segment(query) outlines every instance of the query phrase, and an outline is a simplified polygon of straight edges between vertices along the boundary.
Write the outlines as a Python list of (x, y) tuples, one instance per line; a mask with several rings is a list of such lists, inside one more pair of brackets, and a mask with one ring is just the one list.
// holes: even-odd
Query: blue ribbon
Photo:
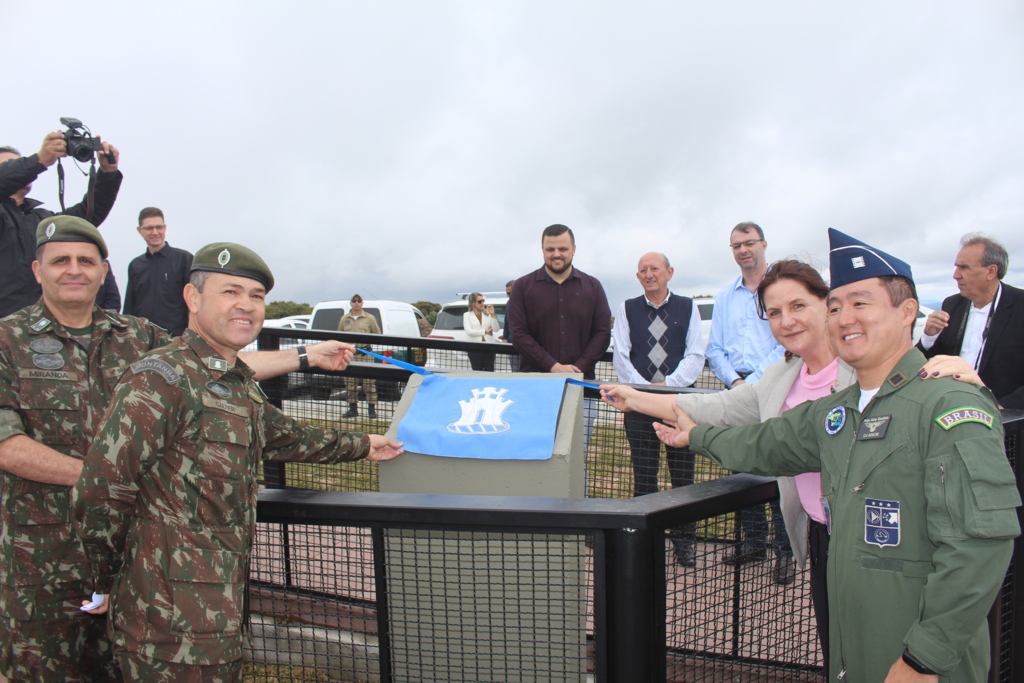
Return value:
[[(367, 355), (420, 375), (426, 376), (435, 374), (430, 371), (418, 366), (389, 357), (383, 356), (361, 348), (356, 347), (356, 350)], [(599, 389), (599, 385), (589, 382), (567, 378), (568, 383), (588, 388)]]
[(409, 371), (425, 376), (435, 374), (427, 370), (418, 366), (392, 358), (383, 356), (361, 348), (356, 347), (356, 350), (367, 355)]

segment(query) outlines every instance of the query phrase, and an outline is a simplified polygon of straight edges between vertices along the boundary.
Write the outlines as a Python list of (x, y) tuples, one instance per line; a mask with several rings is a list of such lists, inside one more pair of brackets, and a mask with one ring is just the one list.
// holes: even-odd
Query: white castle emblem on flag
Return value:
[(472, 390), (473, 398), (467, 401), (458, 401), (462, 411), (460, 419), (447, 425), (448, 431), (464, 434), (486, 434), (503, 432), (510, 428), (510, 424), (500, 419), (503, 413), (514, 401), (502, 399), (507, 389), (498, 390), (495, 386)]

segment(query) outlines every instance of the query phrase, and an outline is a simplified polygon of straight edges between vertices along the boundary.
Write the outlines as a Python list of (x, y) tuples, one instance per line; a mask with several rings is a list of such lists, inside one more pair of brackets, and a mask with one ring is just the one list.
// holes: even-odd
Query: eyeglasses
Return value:
[(475, 303), (480, 304), (486, 303), (484, 299), (478, 299), (480, 300), (476, 300)]
[(165, 224), (159, 224), (161, 225), (140, 226), (140, 229), (144, 231), (159, 230), (167, 228)]
[(352, 303), (361, 303), (364, 301), (361, 299), (353, 299), (349, 302)]
[(729, 245), (733, 250), (738, 250), (742, 247), (752, 248), (756, 244), (765, 240), (761, 239), (752, 239), (741, 242), (733, 243)]

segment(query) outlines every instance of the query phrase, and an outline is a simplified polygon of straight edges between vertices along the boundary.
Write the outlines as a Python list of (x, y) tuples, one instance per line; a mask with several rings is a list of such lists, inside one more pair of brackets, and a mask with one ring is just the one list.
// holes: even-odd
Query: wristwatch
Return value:
[(938, 675), (937, 673), (929, 668), (914, 657), (909, 651), (909, 649), (905, 648), (902, 655), (902, 658), (905, 663), (918, 673), (925, 675)]
[(300, 370), (305, 370), (311, 368), (308, 360), (307, 351), (305, 346), (301, 346), (296, 350), (298, 351), (299, 367)]

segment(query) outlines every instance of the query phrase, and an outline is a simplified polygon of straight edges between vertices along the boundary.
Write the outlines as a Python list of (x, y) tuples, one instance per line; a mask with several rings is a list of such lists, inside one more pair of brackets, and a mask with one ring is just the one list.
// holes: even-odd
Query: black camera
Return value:
[(82, 163), (92, 160), (95, 153), (103, 151), (102, 142), (92, 136), (91, 132), (80, 120), (70, 117), (61, 117), (60, 122), (69, 129), (63, 133), (66, 144), (67, 154)]

